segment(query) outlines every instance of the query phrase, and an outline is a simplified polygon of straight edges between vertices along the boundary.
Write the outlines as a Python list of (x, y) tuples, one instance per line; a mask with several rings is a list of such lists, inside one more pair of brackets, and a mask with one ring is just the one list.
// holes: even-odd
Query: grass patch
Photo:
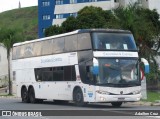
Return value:
[(34, 7), (29, 7), (18, 9), (11, 10), (0, 13), (0, 28), (14, 28), (18, 29), (22, 31), (21, 33), (23, 34), (24, 40), (32, 40), (38, 38), (38, 7), (36, 6), (32, 6)]
[(144, 99), (141, 101), (151, 102), (155, 102), (156, 100), (160, 100), (160, 93), (152, 91), (147, 91), (147, 99), (145, 101)]
[(11, 94), (0, 94), (0, 96), (7, 96), (5, 97), (10, 96), (14, 96)]

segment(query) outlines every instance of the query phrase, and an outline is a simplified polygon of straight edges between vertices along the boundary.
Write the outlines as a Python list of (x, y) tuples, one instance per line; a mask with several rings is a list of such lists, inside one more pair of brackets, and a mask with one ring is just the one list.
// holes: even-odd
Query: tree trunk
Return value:
[(7, 49), (7, 54), (8, 66), (8, 73), (9, 83), (8, 81), (9, 87), (9, 95), (13, 94), (12, 93), (12, 84), (10, 74), (10, 51), (11, 50)]

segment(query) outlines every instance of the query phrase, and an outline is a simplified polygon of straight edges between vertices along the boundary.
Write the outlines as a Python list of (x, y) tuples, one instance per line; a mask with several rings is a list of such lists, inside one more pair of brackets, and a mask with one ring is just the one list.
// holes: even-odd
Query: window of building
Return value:
[(45, 28), (44, 29), (43, 27), (42, 32), (45, 33)]
[(142, 4), (142, 0), (138, 0), (138, 3), (141, 4)]
[(77, 17), (77, 13), (70, 13), (70, 16)]
[(89, 0), (89, 2), (97, 2), (97, 0)]
[(50, 6), (50, 2), (48, 1), (43, 1), (42, 4), (43, 7), (48, 6)]
[(44, 20), (50, 20), (50, 15), (43, 15), (42, 18)]
[(56, 0), (56, 5), (60, 5), (63, 4), (63, 0)]
[(62, 19), (63, 18), (63, 14), (56, 14), (56, 19)]
[(116, 1), (116, 3), (120, 1), (118, 0), (114, 0), (115, 3)]
[(77, 0), (70, 0), (70, 4), (73, 4), (77, 3)]

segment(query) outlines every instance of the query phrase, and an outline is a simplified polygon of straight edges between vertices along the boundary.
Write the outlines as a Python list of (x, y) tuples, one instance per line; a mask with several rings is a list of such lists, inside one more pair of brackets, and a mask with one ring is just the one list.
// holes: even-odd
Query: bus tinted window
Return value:
[(42, 49), (42, 55), (52, 54), (53, 52), (53, 47), (52, 38), (51, 40), (47, 40), (42, 42), (42, 47), (41, 45)]
[(76, 79), (75, 66), (66, 66), (62, 67), (56, 67), (40, 68), (36, 68), (35, 71), (35, 77), (36, 81), (75, 81)]
[(55, 69), (54, 67), (53, 74), (53, 81), (63, 81), (63, 76), (64, 74), (63, 67), (56, 67)]
[(76, 80), (75, 67), (73, 66), (65, 66), (64, 69), (64, 81), (75, 81)]
[(82, 34), (78, 34), (78, 50), (92, 49), (90, 48), (92, 48), (91, 45), (91, 41), (90, 34), (88, 33), (84, 33)]
[(35, 70), (35, 77), (36, 81), (42, 81), (42, 69), (38, 68), (36, 69)]
[(64, 50), (64, 37), (60, 38), (53, 39), (53, 46), (52, 44), (53, 49), (53, 53), (62, 53)]
[(95, 33), (97, 32), (93, 33), (93, 43), (94, 49), (101, 50), (137, 50), (132, 34), (116, 33)]
[(52, 68), (43, 68), (42, 71), (42, 80), (45, 81), (52, 81), (53, 79), (53, 77)]
[(77, 49), (77, 35), (73, 35), (69, 36), (66, 36), (65, 39), (65, 51), (71, 51), (69, 52), (73, 51), (76, 51)]
[(21, 54), (21, 57), (19, 58), (24, 58), (33, 57), (34, 56), (33, 49), (33, 43), (29, 43), (31, 44), (26, 44), (21, 46), (21, 52), (22, 50)]
[(43, 45), (42, 42), (36, 42), (34, 43), (33, 44), (33, 52), (34, 56), (40, 56), (41, 55), (42, 45)]

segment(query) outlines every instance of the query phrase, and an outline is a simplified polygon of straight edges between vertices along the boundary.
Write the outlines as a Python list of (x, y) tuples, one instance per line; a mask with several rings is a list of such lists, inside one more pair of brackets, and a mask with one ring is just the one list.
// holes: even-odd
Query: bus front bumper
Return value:
[(140, 100), (141, 98), (141, 94), (129, 95), (108, 95), (96, 93), (96, 102), (135, 102)]

